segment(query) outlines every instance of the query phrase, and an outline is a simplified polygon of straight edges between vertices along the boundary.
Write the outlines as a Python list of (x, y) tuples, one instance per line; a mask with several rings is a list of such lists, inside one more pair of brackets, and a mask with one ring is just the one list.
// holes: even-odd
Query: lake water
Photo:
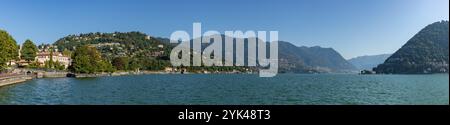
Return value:
[(220, 75), (213, 74), (209, 75), (201, 74), (180, 75), (171, 74), (167, 75), (145, 75), (78, 79), (70, 78), (39, 79), (8, 86), (0, 87), (0, 104), (165, 104), (250, 104), (279, 104), (283, 105), (288, 104), (295, 104), (299, 105), (308, 104), (344, 105), (351, 104), (374, 104), (378, 105), (393, 104), (449, 104), (449, 78), (448, 74), (425, 75), (364, 75), (342, 74), (279, 74), (275, 77), (271, 78), (261, 78), (256, 75), (244, 75), (240, 74)]

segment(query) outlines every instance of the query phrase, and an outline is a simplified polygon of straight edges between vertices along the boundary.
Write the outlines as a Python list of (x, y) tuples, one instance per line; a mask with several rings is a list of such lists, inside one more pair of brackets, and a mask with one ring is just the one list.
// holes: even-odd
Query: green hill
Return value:
[(413, 74), (436, 73), (448, 73), (449, 69), (449, 21), (441, 21), (440, 22), (436, 22), (427, 26), (410, 39), (407, 43), (391, 56), (382, 64), (378, 65), (379, 66), (373, 69), (378, 73), (387, 74)]
[[(167, 66), (170, 66), (169, 57), (170, 51), (173, 47), (173, 46), (161, 41), (157, 38), (154, 38), (143, 33), (137, 32), (128, 32), (124, 33), (118, 32), (112, 33), (91, 33), (75, 35), (70, 35), (62, 38), (58, 40), (54, 43), (60, 51), (67, 50), (74, 51), (78, 47), (85, 45), (97, 48), (97, 49), (101, 54), (103, 58), (113, 63), (114, 64), (113, 60), (119, 60), (121, 61), (126, 60), (127, 65), (131, 64), (139, 66), (134, 68), (137, 68), (147, 70), (158, 70), (162, 69)], [(127, 68), (119, 70), (127, 70)]]

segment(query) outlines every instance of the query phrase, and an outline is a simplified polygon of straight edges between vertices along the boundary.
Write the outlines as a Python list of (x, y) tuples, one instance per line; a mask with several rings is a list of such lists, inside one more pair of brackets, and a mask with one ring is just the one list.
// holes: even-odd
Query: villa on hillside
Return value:
[(41, 46), (43, 47), (39, 48), (39, 52), (37, 54), (35, 59), (39, 64), (40, 66), (44, 66), (46, 61), (50, 61), (51, 57), (54, 62), (58, 62), (62, 64), (66, 69), (71, 63), (71, 58), (69, 56), (65, 56), (56, 49), (53, 50), (53, 56), (51, 56), (50, 48), (57, 48), (56, 46), (48, 45), (46, 46)]
[(62, 55), (60, 52), (54, 52), (52, 57), (50, 53), (50, 52), (38, 52), (36, 57), (36, 61), (38, 62), (40, 66), (44, 66), (46, 61), (49, 61), (51, 57), (54, 62), (58, 62), (62, 64), (66, 69), (70, 65), (71, 61), (70, 57)]
[[(57, 47), (50, 45), (44, 45), (46, 46), (42, 46), (38, 47), (39, 51), (36, 54), (35, 60), (29, 62), (23, 59), (17, 60), (12, 60), (7, 64), (10, 65), (16, 65), (19, 67), (25, 67), (31, 64), (29, 63), (31, 62), (37, 62), (39, 66), (45, 66), (45, 62), (48, 61), (50, 61), (51, 55), (49, 50), (51, 49), (49, 48), (57, 48)], [(71, 63), (71, 57), (67, 56), (65, 56), (60, 52), (58, 52), (58, 49), (54, 49), (52, 59), (54, 62), (58, 62), (62, 64), (66, 69)], [(19, 49), (19, 58), (21, 54), (20, 52), (21, 48), (21, 46)]]

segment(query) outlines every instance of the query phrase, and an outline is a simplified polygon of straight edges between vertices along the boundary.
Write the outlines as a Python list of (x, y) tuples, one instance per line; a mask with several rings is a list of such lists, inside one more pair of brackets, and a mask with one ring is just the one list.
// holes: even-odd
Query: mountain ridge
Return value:
[(392, 55), (393, 54), (379, 54), (377, 55), (367, 55), (355, 57), (348, 60), (351, 63), (358, 69), (361, 70), (370, 70), (378, 65), (383, 63), (388, 57)]
[(422, 29), (410, 39), (398, 50), (383, 63), (379, 65), (376, 68), (372, 69), (378, 73), (385, 74), (417, 74), (440, 73), (449, 73), (449, 21), (439, 21), (431, 24)]
[[(164, 56), (168, 57), (167, 55), (175, 44), (170, 43), (170, 39), (150, 36), (139, 32), (128, 32), (124, 33), (118, 32), (112, 33), (91, 33), (76, 35), (69, 35), (58, 40), (53, 44), (58, 46), (61, 51), (65, 49), (73, 50), (80, 45), (92, 45), (97, 46), (97, 48), (101, 50), (103, 56), (105, 56), (110, 60), (116, 57), (125, 56), (130, 53), (132, 55), (129, 57), (136, 56), (135, 54), (143, 55), (149, 55), (148, 53), (144, 53), (139, 50), (148, 50), (145, 48), (153, 48), (157, 45), (162, 44), (166, 46), (164, 50), (156, 49), (157, 50), (149, 49), (149, 52), (164, 51)], [(318, 46), (314, 46), (310, 47), (302, 46), (299, 47), (289, 42), (283, 41), (279, 41), (279, 64), (280, 72), (307, 73), (319, 73), (342, 72), (348, 72), (356, 69), (353, 65), (348, 62), (337, 51), (332, 48), (325, 48)], [(106, 43), (110, 43), (104, 48), (98, 48), (99, 44), (103, 46)], [(114, 48), (117, 51), (110, 51), (108, 47)], [(222, 40), (229, 36), (222, 35)], [(207, 44), (202, 44), (203, 49)], [(247, 49), (244, 56), (246, 59)], [(243, 40), (247, 42), (248, 38)], [(153, 58), (157, 58), (157, 56)], [(144, 57), (146, 56), (139, 56)]]
[(300, 65), (305, 67), (302, 69), (287, 70), (289, 71), (298, 72), (305, 72), (303, 71), (295, 71), (298, 70), (306, 70), (306, 72), (349, 72), (355, 70), (356, 68), (341, 56), (337, 51), (332, 48), (324, 48), (317, 46), (310, 47), (302, 46), (299, 47), (294, 45), (291, 43), (284, 41), (279, 41), (279, 56), (280, 60), (287, 60), (286, 64)]

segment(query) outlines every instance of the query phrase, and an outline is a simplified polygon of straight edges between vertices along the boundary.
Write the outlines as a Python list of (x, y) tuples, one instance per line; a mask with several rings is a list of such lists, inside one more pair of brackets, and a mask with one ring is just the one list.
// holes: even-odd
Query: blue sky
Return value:
[(448, 20), (449, 10), (449, 0), (443, 0), (269, 0), (189, 0), (75, 0), (2, 0), (0, 7), (0, 29), (6, 30), (15, 38), (18, 43), (22, 43), (28, 38), (37, 43), (53, 43), (58, 39), (67, 35), (92, 32), (139, 31), (155, 36), (167, 37), (176, 30), (192, 31), (192, 22), (201, 22), (203, 32), (207, 30), (217, 30), (223, 32), (229, 30), (250, 30), (279, 31), (279, 39), (291, 42), (299, 46), (314, 46), (331, 47), (338, 51), (347, 59), (355, 56), (393, 53), (417, 32), (427, 25), (440, 20)]

